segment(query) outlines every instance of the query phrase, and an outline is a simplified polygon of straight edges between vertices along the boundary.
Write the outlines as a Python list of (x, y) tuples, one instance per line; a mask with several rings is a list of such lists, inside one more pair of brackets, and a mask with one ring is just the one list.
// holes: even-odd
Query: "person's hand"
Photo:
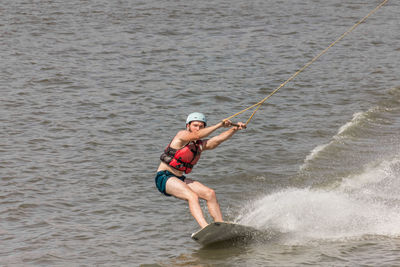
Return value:
[(236, 130), (240, 130), (248, 128), (247, 127), (247, 125), (241, 122), (235, 123), (233, 123), (229, 120), (223, 120), (222, 122), (222, 126), (226, 128), (234, 126)]
[(229, 120), (223, 120), (222, 122), (222, 126), (226, 128), (227, 128), (231, 126), (232, 126), (232, 122)]
[(242, 123), (243, 122), (239, 122), (236, 124), (231, 123), (232, 126), (234, 126), (239, 130), (246, 129), (247, 128), (246, 124)]

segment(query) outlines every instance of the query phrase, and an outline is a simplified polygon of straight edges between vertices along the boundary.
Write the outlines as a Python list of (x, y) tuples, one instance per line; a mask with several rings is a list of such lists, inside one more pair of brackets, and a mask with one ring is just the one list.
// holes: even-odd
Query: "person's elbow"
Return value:
[(208, 150), (215, 149), (220, 143), (213, 141), (215, 142), (211, 142), (209, 141), (208, 140), (207, 145), (205, 149)]

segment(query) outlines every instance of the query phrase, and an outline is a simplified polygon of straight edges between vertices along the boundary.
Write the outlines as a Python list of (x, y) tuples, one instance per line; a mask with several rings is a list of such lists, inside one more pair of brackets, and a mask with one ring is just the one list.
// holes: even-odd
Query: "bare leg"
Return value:
[(208, 209), (210, 214), (216, 222), (222, 222), (223, 220), (222, 215), (218, 201), (214, 190), (200, 183), (200, 182), (189, 179), (185, 179), (185, 183), (201, 198), (206, 200), (207, 202)]
[(203, 228), (208, 225), (207, 221), (205, 219), (199, 203), (198, 195), (184, 182), (179, 179), (175, 177), (172, 177), (167, 180), (166, 187), (166, 192), (169, 194), (181, 199), (188, 201), (190, 211), (192, 215), (197, 221), (201, 228)]

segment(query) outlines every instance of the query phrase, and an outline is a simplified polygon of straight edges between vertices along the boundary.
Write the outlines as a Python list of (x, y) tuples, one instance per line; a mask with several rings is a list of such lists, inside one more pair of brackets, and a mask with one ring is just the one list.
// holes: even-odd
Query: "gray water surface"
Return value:
[[(204, 112), (213, 124), (261, 100), (376, 6), (379, 1), (246, 1), (242, 0), (220, 1), (83, 1), (18, 1), (4, 0), (0, 5), (0, 264), (7, 266), (134, 266), (145, 264), (168, 266), (356, 266), (397, 265), (400, 259), (400, 179), (400, 41), (399, 2), (391, 1), (266, 102), (247, 127), (215, 150), (206, 152), (190, 176), (215, 189), (226, 220), (247, 224), (275, 235), (273, 240), (257, 240), (248, 244), (203, 248), (189, 238), (198, 228), (184, 201), (165, 197), (155, 189), (154, 179), (160, 153), (184, 124), (187, 114), (194, 111)], [(249, 112), (232, 120), (246, 121)]]

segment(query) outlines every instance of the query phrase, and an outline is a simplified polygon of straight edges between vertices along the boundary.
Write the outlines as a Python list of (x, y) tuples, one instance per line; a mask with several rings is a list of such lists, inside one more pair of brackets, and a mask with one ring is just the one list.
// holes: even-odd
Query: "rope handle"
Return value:
[[(240, 127), (240, 125), (236, 123), (231, 123), (231, 126)], [(248, 127), (245, 125), (241, 127), (246, 128)]]
[[(231, 126), (240, 127), (240, 125), (236, 123), (232, 123), (231, 121)], [(221, 121), (223, 122), (227, 120), (228, 119), (224, 119), (224, 120)], [(246, 128), (247, 128), (245, 124), (244, 126), (241, 127)]]

